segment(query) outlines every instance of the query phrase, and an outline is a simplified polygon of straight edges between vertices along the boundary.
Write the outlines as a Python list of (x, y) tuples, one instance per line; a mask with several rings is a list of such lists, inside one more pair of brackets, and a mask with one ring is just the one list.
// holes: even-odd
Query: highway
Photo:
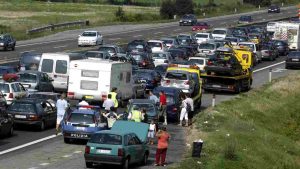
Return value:
[[(0, 169), (15, 168), (24, 168), (28, 169), (45, 168), (85, 168), (83, 156), (84, 144), (64, 144), (61, 136), (54, 136), (54, 129), (49, 129), (41, 132), (28, 128), (18, 128), (13, 137), (0, 139)], [(118, 42), (123, 43), (136, 39), (142, 39), (155, 38), (175, 35), (179, 33), (191, 31), (191, 27), (179, 27), (177, 22), (175, 23), (158, 24), (158, 26), (150, 25), (130, 25), (126, 26), (122, 25), (109, 26), (97, 28), (103, 35), (105, 39), (105, 43), (114, 43)], [(43, 52), (48, 52), (71, 51), (78, 50), (76, 38), (82, 30), (69, 31), (32, 40), (20, 41), (15, 51), (0, 52), (1, 64), (16, 64), (19, 54), (26, 51)], [(284, 77), (293, 70), (284, 70), (284, 58), (283, 56), (274, 61), (267, 61), (260, 64), (254, 69), (254, 75), (253, 88), (256, 88), (268, 82), (269, 68), (274, 69), (273, 78)], [(169, 164), (175, 163), (179, 161), (186, 146), (184, 141), (185, 129), (174, 125), (169, 125), (168, 129), (172, 135), (171, 146), (169, 151), (167, 160)], [(278, 14), (270, 14), (258, 12), (253, 14), (254, 21), (260, 21), (275, 20), (295, 16), (297, 11), (295, 7), (286, 9), (282, 9), (282, 13)], [(236, 23), (239, 15), (205, 19), (205, 20), (214, 27), (224, 27)], [(212, 93), (204, 93), (202, 100), (202, 110), (210, 106), (212, 97)], [(222, 93), (217, 93), (216, 103), (238, 96), (236, 95)], [(154, 159), (154, 155), (152, 150), (150, 157), (148, 166), (139, 168), (151, 168)], [(21, 148), (24, 144), (37, 142), (37, 140), (41, 142)]]

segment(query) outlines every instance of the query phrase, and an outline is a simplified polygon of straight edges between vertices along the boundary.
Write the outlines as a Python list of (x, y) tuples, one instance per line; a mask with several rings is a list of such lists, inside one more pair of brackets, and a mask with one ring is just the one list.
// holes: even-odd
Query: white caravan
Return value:
[(288, 44), (290, 49), (293, 50), (299, 50), (300, 48), (300, 23), (295, 23), (283, 22), (279, 22), (281, 23), (277, 23), (275, 31), (273, 37), (274, 40), (283, 40), (287, 41)]
[(109, 93), (113, 87), (118, 87), (118, 95), (121, 100), (127, 100), (132, 98), (133, 94), (132, 71), (132, 66), (130, 63), (122, 62), (114, 62), (106, 60), (84, 59), (86, 60), (79, 60), (71, 61), (70, 66), (70, 73), (68, 85), (68, 90), (67, 97), (71, 99), (81, 99), (84, 95), (87, 100), (96, 101), (102, 101), (106, 99)]

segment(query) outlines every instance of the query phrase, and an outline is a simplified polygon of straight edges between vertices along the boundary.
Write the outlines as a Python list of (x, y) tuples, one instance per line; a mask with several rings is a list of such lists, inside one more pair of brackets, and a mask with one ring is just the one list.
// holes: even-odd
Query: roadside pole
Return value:
[(212, 99), (212, 107), (215, 107), (216, 100), (216, 96), (213, 92)]
[(272, 68), (270, 68), (269, 71), (269, 82), (272, 82)]

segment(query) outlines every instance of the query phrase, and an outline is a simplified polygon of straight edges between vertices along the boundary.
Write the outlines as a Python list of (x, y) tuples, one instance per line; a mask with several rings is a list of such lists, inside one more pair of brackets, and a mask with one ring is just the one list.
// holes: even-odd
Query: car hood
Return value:
[(79, 36), (79, 40), (96, 40), (96, 37), (85, 37), (81, 36), (80, 38)]
[(149, 126), (149, 124), (144, 123), (140, 122), (126, 121), (120, 121), (120, 120), (115, 122), (111, 129), (111, 131), (116, 131), (114, 132), (120, 131), (125, 132), (132, 133), (132, 132), (136, 134), (142, 142), (146, 142), (147, 141), (147, 137)]

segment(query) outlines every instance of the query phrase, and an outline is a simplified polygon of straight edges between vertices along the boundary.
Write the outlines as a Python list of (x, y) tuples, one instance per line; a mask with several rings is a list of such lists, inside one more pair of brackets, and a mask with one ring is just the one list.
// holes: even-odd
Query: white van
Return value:
[(131, 63), (121, 62), (115, 62), (104, 60), (87, 59), (85, 60), (81, 60), (71, 61), (70, 66), (70, 72), (68, 86), (68, 90), (67, 97), (71, 99), (81, 99), (84, 95), (87, 100), (96, 101), (102, 101), (106, 99), (109, 93), (113, 87), (118, 87), (118, 95), (121, 100), (127, 100), (132, 98), (133, 94), (132, 69)]
[(82, 54), (78, 53), (43, 53), (41, 57), (39, 67), (39, 71), (47, 73), (54, 81), (53, 82), (54, 89), (55, 91), (59, 91), (66, 92), (68, 88), (68, 87), (69, 65), (71, 60), (78, 60), (87, 58)]

